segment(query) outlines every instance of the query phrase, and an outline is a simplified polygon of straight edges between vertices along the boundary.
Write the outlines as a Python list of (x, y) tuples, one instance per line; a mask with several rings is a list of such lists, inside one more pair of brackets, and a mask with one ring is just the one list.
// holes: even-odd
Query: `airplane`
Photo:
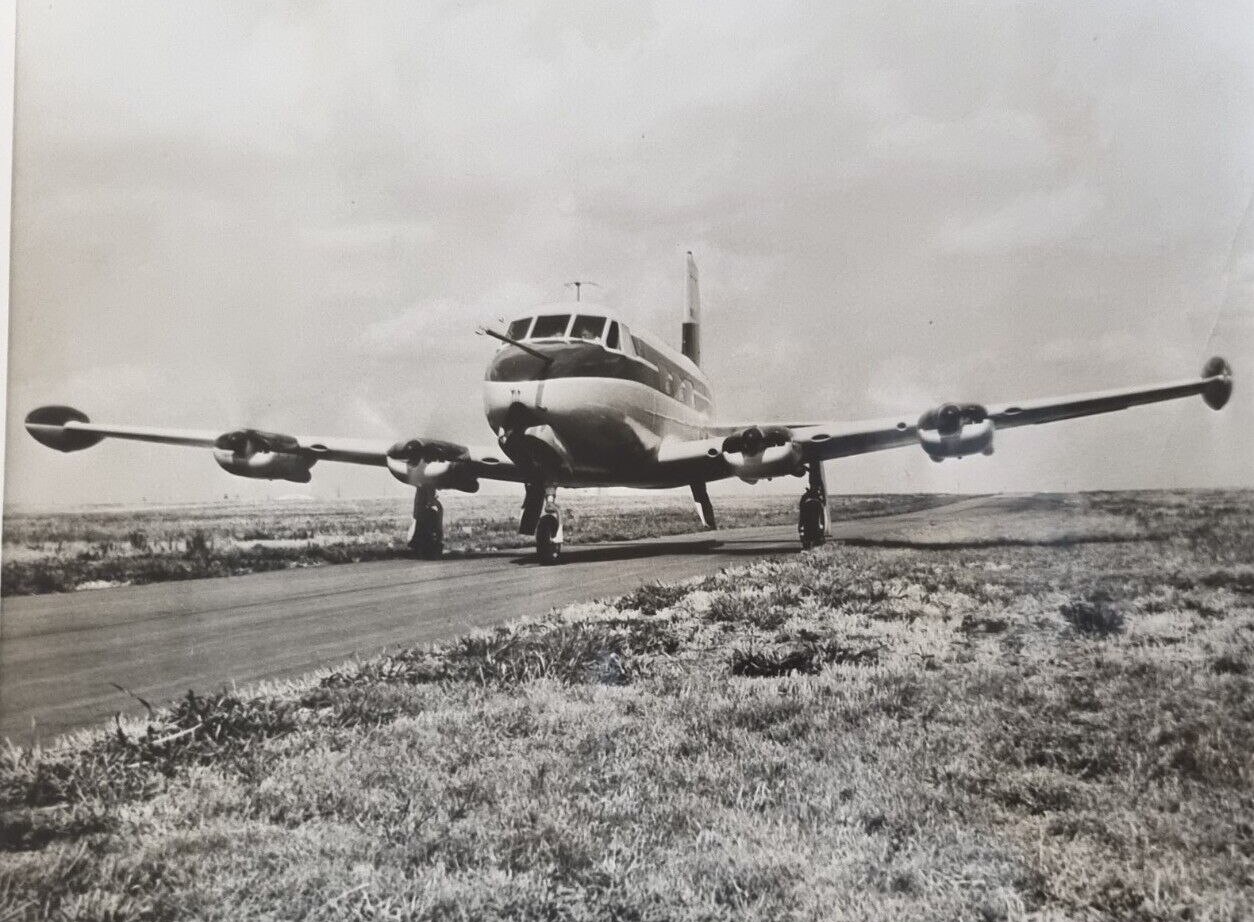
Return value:
[(619, 486), (660, 489), (689, 487), (703, 526), (715, 529), (715, 515), (706, 484), (735, 476), (750, 483), (787, 475), (809, 478), (798, 511), (798, 536), (804, 549), (822, 545), (830, 529), (824, 461), (916, 444), (934, 461), (991, 453), (996, 431), (1121, 410), (1137, 405), (1198, 395), (1216, 411), (1231, 398), (1234, 373), (1223, 357), (1210, 358), (1199, 376), (1160, 384), (991, 405), (943, 402), (915, 417), (903, 415), (871, 420), (716, 422), (712, 385), (700, 368), (700, 300), (697, 269), (691, 251), (687, 257), (685, 311), (678, 350), (643, 331), (633, 330), (618, 311), (577, 299), (535, 308), (511, 318), (502, 330), (485, 327), (477, 331), (501, 342), (486, 370), (483, 395), (486, 418), (497, 440), (487, 446), (469, 446), (422, 435), (391, 441), (300, 436), (242, 428), (222, 432), (95, 424), (81, 411), (62, 405), (41, 406), (28, 414), (24, 425), (35, 440), (62, 452), (80, 451), (108, 438), (207, 448), (224, 471), (241, 477), (306, 483), (318, 462), (339, 462), (382, 467), (416, 491), (408, 544), (419, 558), (439, 558), (443, 551), (443, 510), (438, 491), (476, 492), (482, 480), (516, 482), (525, 488), (518, 532), (533, 537), (540, 563), (558, 563), (565, 535), (555, 492), (560, 488)]

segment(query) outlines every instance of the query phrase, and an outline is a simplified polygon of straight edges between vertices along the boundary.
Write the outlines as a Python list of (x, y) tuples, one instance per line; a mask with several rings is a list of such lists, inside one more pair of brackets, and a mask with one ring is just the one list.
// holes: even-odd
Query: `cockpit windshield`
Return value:
[(564, 336), (570, 320), (570, 314), (560, 315), (542, 315), (537, 317), (529, 338), (533, 339), (552, 338), (559, 338)]
[(571, 329), (570, 337), (574, 339), (589, 340), (595, 341), (601, 338), (606, 322), (606, 318), (594, 316), (577, 315)]
[(603, 316), (587, 315), (555, 314), (517, 318), (508, 324), (506, 334), (513, 341), (565, 339), (600, 343), (613, 350), (622, 350), (620, 324)]

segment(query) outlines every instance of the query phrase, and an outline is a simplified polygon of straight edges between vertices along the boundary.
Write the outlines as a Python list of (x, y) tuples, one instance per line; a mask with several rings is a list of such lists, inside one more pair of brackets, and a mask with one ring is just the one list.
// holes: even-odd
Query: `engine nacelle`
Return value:
[(984, 407), (977, 405), (946, 404), (924, 414), (919, 420), (917, 433), (922, 448), (935, 461), (977, 454), (991, 455), (993, 451), (994, 426)]
[(290, 453), (259, 451), (243, 454), (218, 448), (213, 454), (215, 460), (222, 469), (234, 475), (254, 479), (284, 480), (296, 483), (308, 483), (311, 478), (311, 467), (316, 462), (315, 458)]
[(780, 445), (764, 448), (757, 454), (748, 454), (737, 452), (726, 452), (724, 458), (734, 474), (741, 479), (751, 483), (759, 479), (795, 475), (802, 469), (802, 455), (800, 447), (790, 442), (785, 445)]
[(725, 438), (720, 448), (726, 463), (734, 475), (751, 484), (759, 479), (796, 474), (802, 469), (802, 457), (800, 448), (792, 442), (792, 433), (786, 426), (750, 426)]
[(411, 439), (394, 444), (387, 452), (387, 458), (414, 462), (421, 461), (453, 461), (463, 457), (468, 453), (464, 446), (441, 440), (430, 439), (426, 440)]
[(728, 454), (735, 453), (742, 454), (747, 457), (760, 455), (765, 449), (791, 444), (792, 438), (791, 430), (783, 426), (768, 426), (764, 427), (750, 426), (725, 438), (722, 445), (723, 452)]
[(479, 484), (468, 463), (468, 450), (463, 446), (440, 440), (426, 440), (412, 439), (394, 444), (386, 453), (388, 469), (396, 479), (411, 486), (435, 489), (453, 489), (470, 493), (478, 492)]
[(451, 489), (469, 493), (473, 493), (479, 491), (479, 483), (466, 462), (459, 460), (411, 460), (390, 457), (386, 460), (388, 469), (396, 479), (411, 486), (438, 489)]

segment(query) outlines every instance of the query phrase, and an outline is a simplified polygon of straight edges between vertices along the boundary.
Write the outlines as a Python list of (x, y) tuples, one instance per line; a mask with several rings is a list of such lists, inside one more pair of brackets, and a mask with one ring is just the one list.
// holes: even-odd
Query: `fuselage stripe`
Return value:
[(644, 342), (634, 340), (640, 358), (629, 356), (589, 343), (537, 343), (535, 347), (545, 355), (545, 359), (509, 345), (500, 351), (489, 367), (486, 380), (500, 382), (519, 382), (582, 377), (616, 378), (640, 383), (678, 402), (686, 382), (695, 399), (703, 400), (708, 406), (712, 402), (707, 384), (693, 375)]

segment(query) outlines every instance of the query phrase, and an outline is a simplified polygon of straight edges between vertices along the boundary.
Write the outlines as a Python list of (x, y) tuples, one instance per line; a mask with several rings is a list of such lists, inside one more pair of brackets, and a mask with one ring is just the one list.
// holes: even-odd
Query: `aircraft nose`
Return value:
[(553, 363), (560, 355), (553, 347), (539, 346), (533, 347), (534, 351), (529, 351), (513, 346), (506, 346), (495, 355), (489, 364), (486, 376), (487, 381), (509, 382), (533, 381), (542, 377), (551, 367)]

